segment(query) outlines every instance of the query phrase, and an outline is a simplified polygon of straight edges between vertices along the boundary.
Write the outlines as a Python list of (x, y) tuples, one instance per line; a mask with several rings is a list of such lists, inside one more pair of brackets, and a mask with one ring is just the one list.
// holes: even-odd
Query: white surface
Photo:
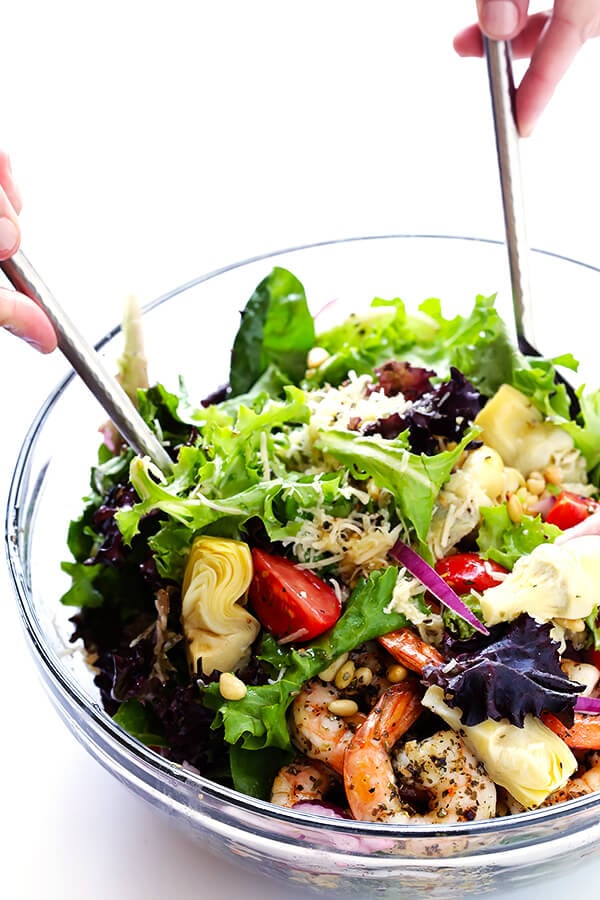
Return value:
[[(10, 151), (25, 199), (23, 247), (87, 337), (94, 340), (119, 319), (123, 297), (132, 291), (145, 301), (190, 278), (228, 262), (289, 245), (349, 235), (400, 232), (457, 233), (502, 237), (501, 216), (485, 73), (481, 62), (458, 60), (451, 48), (452, 33), (472, 18), (473, 0), (338, 2), (145, 2), (104, 0), (103, 4), (21, 1), (5, 5), (2, 15), (0, 146)], [(217, 861), (184, 840), (89, 758), (65, 729), (43, 693), (21, 633), (4, 564), (0, 563), (3, 633), (0, 675), (3, 837), (0, 870), (0, 894), (7, 898), (79, 898), (87, 894), (119, 900), (159, 897), (270, 900), (282, 896), (282, 888)], [(581, 54), (535, 134), (523, 148), (531, 244), (600, 265), (598, 233), (600, 135), (596, 88), (600, 75), (600, 45), (596, 41)], [(1, 450), (0, 501), (4, 508), (9, 476), (19, 445), (34, 411), (64, 370), (60, 357), (43, 358), (8, 334), (0, 333), (3, 425)], [(600, 876), (600, 861), (573, 876), (509, 894), (516, 900), (552, 900), (583, 889)]]

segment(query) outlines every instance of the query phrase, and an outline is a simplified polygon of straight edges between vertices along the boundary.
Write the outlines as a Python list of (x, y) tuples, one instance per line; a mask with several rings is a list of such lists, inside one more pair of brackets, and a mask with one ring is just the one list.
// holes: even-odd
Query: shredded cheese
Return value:
[(314, 444), (318, 439), (320, 431), (330, 429), (361, 431), (366, 425), (371, 424), (394, 413), (402, 414), (410, 404), (401, 393), (389, 398), (382, 390), (373, 390), (371, 375), (359, 375), (350, 371), (347, 382), (338, 387), (326, 385), (316, 390), (307, 392), (306, 399), (310, 412), (310, 421), (290, 433), (289, 445), (285, 453), (289, 461), (305, 464), (306, 460), (311, 461), (307, 471), (314, 473), (328, 471), (338, 467), (339, 463), (334, 460), (329, 461), (316, 451)]
[(386, 509), (371, 513), (356, 508), (346, 517), (336, 517), (329, 515), (323, 509), (310, 510), (310, 517), (303, 520), (294, 538), (286, 539), (285, 544), (292, 544), (294, 554), (301, 564), (315, 570), (332, 567), (341, 580), (351, 586), (374, 570), (382, 568), (389, 564), (388, 553), (400, 535), (402, 525), (392, 527)]

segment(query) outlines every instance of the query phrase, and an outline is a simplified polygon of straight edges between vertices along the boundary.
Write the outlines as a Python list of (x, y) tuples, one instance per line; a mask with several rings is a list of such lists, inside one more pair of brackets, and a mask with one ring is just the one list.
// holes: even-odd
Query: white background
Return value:
[[(132, 291), (144, 301), (219, 265), (294, 244), (361, 234), (420, 232), (502, 237), (502, 222), (485, 70), (481, 62), (457, 58), (450, 43), (455, 30), (473, 18), (474, 0), (267, 2), (105, 0), (101, 3), (19, 1), (3, 5), (0, 38), (0, 146), (10, 151), (25, 201), (23, 248), (86, 336), (93, 341), (120, 319), (123, 298)], [(88, 894), (120, 900), (161, 897), (266, 900), (282, 896), (282, 886), (251, 877), (191, 846), (87, 756), (56, 716), (41, 689), (22, 636), (3, 562), (0, 566), (2, 604), (0, 792), (4, 830), (0, 867), (0, 893), (7, 898), (79, 898)], [(599, 103), (600, 41), (586, 46), (535, 133), (522, 147), (530, 243), (599, 265), (600, 149)], [(0, 333), (1, 435), (0, 502), (4, 506), (10, 472), (29, 420), (66, 366), (58, 355), (45, 359), (7, 333)], [(552, 899), (589, 886), (600, 874), (600, 859), (595, 870), (511, 894), (513, 898)], [(549, 311), (558, 321), (569, 313), (566, 307)]]

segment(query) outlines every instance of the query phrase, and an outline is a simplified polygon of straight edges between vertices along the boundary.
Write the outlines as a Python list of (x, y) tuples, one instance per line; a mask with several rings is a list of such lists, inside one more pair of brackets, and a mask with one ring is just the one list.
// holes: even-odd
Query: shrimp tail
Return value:
[(346, 752), (344, 762), (344, 780), (347, 798), (353, 815), (356, 819), (377, 820), (389, 819), (390, 815), (396, 814), (403, 815), (390, 758), (390, 753), (395, 743), (413, 725), (423, 710), (415, 685), (408, 680), (391, 686), (383, 693), (378, 702), (354, 735)]
[(442, 666), (445, 661), (439, 652), (408, 628), (402, 628), (377, 638), (379, 642), (395, 660), (414, 672), (421, 674), (427, 665)]

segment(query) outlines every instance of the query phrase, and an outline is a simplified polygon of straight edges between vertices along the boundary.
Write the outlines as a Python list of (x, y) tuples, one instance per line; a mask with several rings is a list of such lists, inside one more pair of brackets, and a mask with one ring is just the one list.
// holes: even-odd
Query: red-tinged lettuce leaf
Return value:
[(377, 381), (377, 389), (382, 391), (387, 397), (392, 397), (401, 393), (405, 399), (414, 402), (423, 395), (432, 391), (433, 387), (430, 379), (436, 375), (435, 371), (414, 365), (405, 361), (389, 360), (374, 370)]
[[(449, 380), (418, 397), (403, 413), (396, 413), (378, 420), (364, 429), (364, 435), (380, 434), (387, 439), (393, 439), (407, 429), (410, 448), (413, 453), (423, 453), (430, 456), (439, 452), (439, 438), (459, 442), (483, 406), (485, 401), (479, 391), (455, 368), (451, 367)], [(423, 372), (427, 370), (413, 370)]]
[(458, 654), (448, 663), (441, 667), (427, 666), (423, 676), (424, 684), (442, 686), (447, 704), (461, 709), (463, 725), (473, 726), (489, 718), (497, 721), (506, 718), (513, 724), (522, 727), (526, 715), (531, 714), (537, 717), (545, 710), (555, 713), (566, 725), (572, 724), (574, 706), (583, 686), (568, 679), (561, 669), (557, 643), (550, 638), (551, 625), (539, 624), (525, 613), (507, 626), (500, 626), (492, 631), (491, 641), (486, 644), (480, 635), (473, 643), (475, 649)]

